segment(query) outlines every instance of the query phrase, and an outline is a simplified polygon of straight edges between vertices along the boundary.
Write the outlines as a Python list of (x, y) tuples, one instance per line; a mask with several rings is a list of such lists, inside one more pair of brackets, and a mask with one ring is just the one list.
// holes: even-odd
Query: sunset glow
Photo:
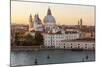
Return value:
[(29, 15), (32, 14), (33, 19), (35, 14), (39, 14), (40, 19), (41, 18), (43, 24), (43, 19), (47, 14), (47, 10), (49, 6), (51, 10), (53, 16), (55, 17), (56, 21), (57, 24), (61, 24), (62, 26), (62, 24), (69, 25), (76, 25), (79, 19), (82, 18), (83, 20), (83, 24), (86, 25), (95, 25), (95, 7), (93, 6), (87, 6), (73, 5), (57, 4), (43, 3), (27, 2), (12, 1), (11, 4), (11, 23), (24, 24), (29, 24)]

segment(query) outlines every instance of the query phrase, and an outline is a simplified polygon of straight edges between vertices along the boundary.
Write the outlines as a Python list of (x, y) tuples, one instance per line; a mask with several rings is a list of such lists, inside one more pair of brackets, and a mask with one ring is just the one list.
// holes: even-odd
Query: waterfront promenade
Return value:
[(12, 46), (11, 49), (11, 51), (30, 51), (43, 50), (53, 50), (51, 49), (56, 50), (56, 49), (59, 50), (74, 50), (72, 51), (77, 50), (77, 51), (84, 50), (85, 51), (86, 50), (90, 50), (94, 51), (96, 50), (88, 49), (80, 49), (76, 48), (78, 49), (71, 48), (73, 49), (60, 48), (48, 47), (50, 48), (43, 46)]

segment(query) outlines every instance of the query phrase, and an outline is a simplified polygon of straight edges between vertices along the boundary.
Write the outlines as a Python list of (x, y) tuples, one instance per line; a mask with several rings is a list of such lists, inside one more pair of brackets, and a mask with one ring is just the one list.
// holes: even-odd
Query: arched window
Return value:
[(72, 46), (72, 43), (71, 44)]
[(87, 44), (85, 44), (85, 48), (87, 48)]
[(65, 46), (64, 47), (65, 49)]
[(84, 45), (87, 46), (87, 44)]
[(94, 49), (95, 49), (94, 45), (93, 48)]
[(79, 44), (78, 47), (79, 48), (80, 48)]
[(71, 47), (72, 49), (72, 46)]
[(80, 48), (80, 44), (78, 44), (78, 48)]
[(78, 46), (80, 45), (79, 43)]
[(91, 44), (94, 46), (95, 46), (95, 44)]

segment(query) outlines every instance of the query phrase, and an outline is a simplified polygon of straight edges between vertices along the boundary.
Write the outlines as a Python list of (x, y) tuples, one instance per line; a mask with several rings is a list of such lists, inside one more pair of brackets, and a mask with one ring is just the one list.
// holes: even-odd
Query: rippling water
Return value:
[[(56, 63), (54, 64), (61, 63), (69, 63), (78, 62), (82, 62), (83, 60), (86, 61), (95, 61), (95, 52), (93, 51), (76, 51), (62, 50), (43, 50), (39, 51), (12, 51), (11, 54), (11, 66), (14, 66), (19, 65), (17, 66), (24, 65), (35, 65), (35, 59), (37, 59), (37, 63), (38, 65), (47, 64), (52, 64)], [(86, 56), (88, 55), (88, 60), (86, 60)], [(48, 57), (49, 54), (49, 59)]]

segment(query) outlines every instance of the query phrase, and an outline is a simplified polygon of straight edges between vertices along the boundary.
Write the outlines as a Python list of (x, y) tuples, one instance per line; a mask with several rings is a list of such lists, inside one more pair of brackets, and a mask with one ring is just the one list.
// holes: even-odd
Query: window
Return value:
[(95, 44), (91, 44), (94, 46), (95, 46)]
[(64, 47), (65, 49), (65, 46)]
[(72, 43), (71, 44), (72, 46)]
[(72, 46), (71, 47), (72, 49)]
[(84, 47), (87, 48), (87, 46)]
[(93, 45), (93, 49), (96, 49), (94, 47)]
[(93, 37), (93, 34), (91, 34), (91, 37)]
[(78, 47), (79, 48), (80, 48), (79, 44)]
[(78, 46), (80, 45), (79, 43)]
[(87, 44), (84, 45), (87, 46)]
[(85, 48), (87, 48), (87, 44), (85, 44)]

